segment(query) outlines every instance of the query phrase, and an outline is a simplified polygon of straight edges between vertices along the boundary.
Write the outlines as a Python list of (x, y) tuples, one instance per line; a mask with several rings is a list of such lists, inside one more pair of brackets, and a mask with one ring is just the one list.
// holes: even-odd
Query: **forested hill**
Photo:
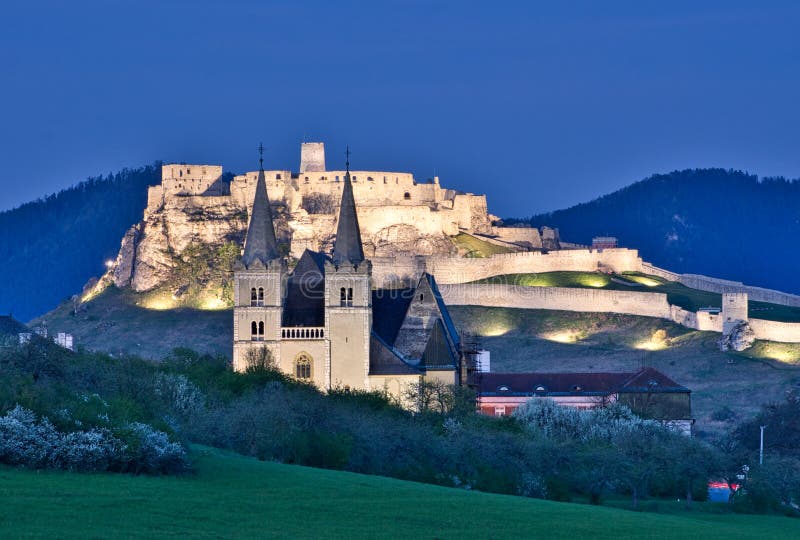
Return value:
[(684, 273), (699, 273), (800, 294), (800, 180), (763, 179), (737, 171), (718, 169), (695, 169), (656, 175), (598, 199), (566, 209), (521, 220), (536, 226), (546, 225), (559, 228), (562, 240), (589, 245), (594, 236), (618, 236), (621, 246), (638, 249), (645, 260), (674, 271)]
[(104, 271), (104, 260), (115, 257), (123, 234), (132, 225), (141, 220), (146, 201), (148, 186), (160, 183), (160, 162), (149, 166), (120, 172), (106, 177), (91, 178), (84, 182), (43, 199), (24, 204), (14, 209), (0, 213), (0, 314), (12, 313), (17, 320), (28, 320), (53, 308), (64, 299), (78, 292), (91, 276), (100, 276)]

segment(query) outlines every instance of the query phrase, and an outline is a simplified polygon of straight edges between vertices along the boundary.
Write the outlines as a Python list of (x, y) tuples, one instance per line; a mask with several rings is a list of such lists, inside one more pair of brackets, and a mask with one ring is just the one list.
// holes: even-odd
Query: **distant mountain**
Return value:
[(122, 236), (129, 227), (141, 219), (142, 209), (146, 206), (147, 186), (160, 183), (160, 162), (149, 166), (131, 170), (126, 169), (116, 174), (93, 178), (58, 193), (4, 212), (0, 213), (0, 314), (13, 313), (14, 318), (26, 321), (53, 308), (65, 299), (78, 292), (91, 276), (99, 276), (105, 271), (104, 261), (116, 256)]
[(638, 249), (645, 260), (673, 271), (684, 273), (699, 273), (800, 294), (800, 181), (780, 178), (760, 178), (738, 171), (715, 169), (695, 169), (656, 175), (598, 199), (566, 209), (521, 220), (505, 220), (509, 223), (525, 222), (535, 226), (559, 227), (562, 240), (589, 245), (594, 236), (617, 236), (621, 246)]

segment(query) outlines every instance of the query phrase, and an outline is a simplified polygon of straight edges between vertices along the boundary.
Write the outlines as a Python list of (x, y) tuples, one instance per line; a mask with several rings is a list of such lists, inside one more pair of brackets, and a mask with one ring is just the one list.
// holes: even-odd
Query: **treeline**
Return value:
[(509, 219), (507, 223), (526, 223), (537, 227), (545, 225), (559, 228), (562, 240), (589, 245), (594, 236), (617, 236), (622, 246), (638, 249), (645, 260), (680, 273), (699, 273), (800, 294), (796, 270), (800, 265), (800, 251), (793, 248), (800, 233), (800, 181), (781, 178), (760, 178), (738, 171), (719, 169), (692, 169), (656, 175), (598, 199), (566, 209), (522, 219)]
[[(0, 416), (22, 419), (28, 410), (28, 425), (48, 421), (57, 433), (52, 440), (84, 439), (70, 434), (104, 432), (134, 449), (140, 446), (124, 438), (137, 431), (130, 426), (145, 426), (150, 440), (157, 439), (170, 459), (153, 468), (145, 458), (123, 454), (101, 462), (115, 464), (107, 470), (170, 472), (184, 465), (166, 445), (194, 442), (229, 449), (262, 459), (400, 478), (460, 488), (560, 500), (588, 500), (599, 505), (610, 495), (630, 496), (634, 507), (641, 499), (659, 497), (705, 499), (709, 478), (729, 479), (742, 487), (731, 493), (731, 508), (747, 511), (779, 511), (794, 515), (800, 487), (798, 401), (794, 398), (766, 410), (754, 422), (785, 427), (778, 446), (769, 446), (764, 466), (758, 467), (757, 449), (753, 449), (752, 423), (746, 423), (717, 446), (677, 433), (657, 422), (637, 417), (622, 405), (594, 411), (579, 411), (538, 400), (522, 407), (514, 417), (496, 418), (478, 415), (467, 391), (435, 385), (420, 385), (405, 396), (423, 405), (420, 412), (412, 415), (383, 394), (335, 390), (326, 395), (273, 369), (267, 357), (246, 373), (234, 373), (226, 359), (199, 355), (189, 350), (177, 350), (158, 364), (131, 357), (114, 358), (101, 354), (65, 351), (42, 339), (27, 344), (0, 350), (0, 377), (9, 384), (0, 385)], [(59, 467), (83, 461), (65, 459), (63, 448), (51, 444), (53, 458), (22, 465)], [(0, 444), (0, 462), (19, 463), (8, 457)]]
[(160, 162), (152, 165), (93, 178), (40, 200), (24, 204), (14, 209), (0, 213), (0, 313), (12, 313), (17, 319), (25, 321), (42, 314), (73, 294), (78, 293), (90, 277), (100, 275), (105, 271), (104, 261), (115, 257), (123, 234), (132, 225), (141, 220), (146, 201), (147, 186), (160, 183)]

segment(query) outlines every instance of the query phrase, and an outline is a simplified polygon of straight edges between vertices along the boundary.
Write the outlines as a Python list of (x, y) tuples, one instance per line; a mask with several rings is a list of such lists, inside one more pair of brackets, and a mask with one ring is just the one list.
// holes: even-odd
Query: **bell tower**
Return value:
[(279, 344), (287, 264), (285, 259), (279, 256), (263, 167), (263, 145), (259, 145), (260, 166), (252, 209), (242, 257), (234, 264), (234, 323), (233, 368), (237, 371), (243, 371), (263, 354), (263, 349), (268, 350), (277, 365), (280, 361), (280, 349)]
[(326, 324), (330, 341), (330, 363), (327, 383), (329, 387), (369, 388), (369, 351), (372, 322), (371, 263), (364, 256), (349, 169), (349, 147), (347, 151), (346, 170), (332, 258), (325, 265)]

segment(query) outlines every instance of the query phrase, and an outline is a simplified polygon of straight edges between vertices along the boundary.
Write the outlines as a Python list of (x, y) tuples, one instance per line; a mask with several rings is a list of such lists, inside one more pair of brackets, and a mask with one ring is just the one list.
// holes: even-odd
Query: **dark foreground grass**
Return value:
[(706, 540), (738, 538), (776, 539), (800, 537), (800, 521), (777, 516), (752, 516), (724, 513), (712, 506), (670, 515), (479, 493), (383, 478), (257, 461), (199, 446), (194, 452), (197, 474), (180, 477), (137, 477), (107, 474), (84, 475), (58, 472), (43, 472), (0, 469), (0, 538), (13, 538), (387, 538), (629, 538), (702, 538)]

